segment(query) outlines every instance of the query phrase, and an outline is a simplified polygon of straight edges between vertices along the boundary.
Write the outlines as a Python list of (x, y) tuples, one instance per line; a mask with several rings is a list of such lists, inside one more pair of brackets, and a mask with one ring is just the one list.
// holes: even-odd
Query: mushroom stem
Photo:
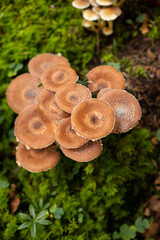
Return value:
[(117, 5), (117, 7), (120, 7), (124, 4), (125, 0), (120, 0)]
[(113, 27), (113, 21), (108, 21), (108, 26), (112, 31)]
[(97, 32), (96, 24), (93, 22), (91, 22), (91, 29), (93, 32)]

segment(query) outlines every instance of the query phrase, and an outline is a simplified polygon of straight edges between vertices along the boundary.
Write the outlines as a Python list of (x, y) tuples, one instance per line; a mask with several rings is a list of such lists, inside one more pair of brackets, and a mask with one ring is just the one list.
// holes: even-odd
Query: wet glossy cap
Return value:
[(67, 84), (62, 86), (62, 87), (58, 89), (55, 96), (56, 100), (57, 103), (60, 108), (69, 113), (71, 113), (74, 107), (80, 102), (86, 99), (87, 99), (91, 98), (91, 94), (90, 90), (86, 87), (80, 84), (74, 83), (70, 83), (72, 84)]
[(97, 3), (101, 6), (108, 6), (112, 5), (115, 1), (116, 0), (96, 0)]
[(88, 88), (89, 88), (91, 92), (95, 92), (100, 90), (104, 88), (123, 89), (125, 88), (125, 80), (121, 72), (118, 72), (114, 67), (105, 65), (103, 66), (98, 66), (89, 71), (87, 75), (86, 75), (89, 80)]
[(111, 107), (103, 101), (98, 99), (89, 99), (83, 101), (76, 106), (75, 107), (72, 112), (71, 117), (71, 123), (73, 128), (79, 135), (84, 137), (87, 139), (91, 140), (95, 140), (100, 139), (108, 135), (113, 129), (115, 122), (115, 118), (114, 113)]
[(76, 0), (72, 2), (72, 6), (78, 9), (84, 9), (90, 6), (90, 2), (86, 0)]
[(13, 80), (11, 82), (8, 86), (6, 93), (7, 102), (11, 109), (18, 114), (21, 111), (25, 108), (29, 106), (37, 103), (38, 97), (43, 87), (38, 87), (40, 81), (41, 80), (28, 73), (26, 73), (17, 77)]
[(99, 17), (95, 12), (90, 9), (86, 9), (88, 10), (84, 10), (83, 13), (83, 18), (89, 21), (94, 21), (99, 19)]
[(42, 78), (42, 82), (45, 88), (51, 91), (56, 92), (62, 85), (70, 83), (75, 83), (78, 79), (79, 78), (77, 74), (74, 69), (68, 66), (60, 64), (56, 64), (58, 65), (53, 65), (51, 66), (43, 73)]
[(25, 145), (26, 145), (34, 149), (39, 149), (44, 148), (52, 144), (55, 140), (55, 135), (57, 127), (55, 118), (46, 110), (38, 105), (33, 105), (27, 108), (26, 108), (22, 111), (20, 113), (16, 119), (15, 124), (15, 134), (18, 140)]
[(141, 118), (141, 108), (136, 98), (131, 94), (123, 90), (117, 89), (113, 89), (103, 94), (103, 95), (99, 98), (111, 105), (115, 113), (116, 120), (115, 125), (115, 126), (112, 132), (115, 133), (123, 133), (128, 131), (138, 124), (138, 123)]
[(65, 112), (66, 111), (64, 111), (57, 105), (55, 97), (55, 93), (48, 90), (44, 88), (41, 92), (38, 99), (38, 104), (43, 107), (47, 110), (54, 116), (57, 121), (61, 120), (62, 119), (70, 116), (70, 114)]
[(110, 8), (105, 8), (100, 11), (100, 16), (103, 20), (107, 21), (111, 21), (115, 20), (118, 16), (120, 16), (122, 12), (120, 8), (116, 7), (108, 7)]
[(49, 53), (44, 53), (36, 56), (31, 59), (28, 64), (28, 68), (30, 73), (35, 76), (41, 78), (44, 71), (50, 67), (51, 65), (56, 64), (63, 64), (69, 66), (70, 66), (70, 64), (67, 59), (62, 56), (56, 55)]
[(27, 150), (25, 146), (23, 144), (19, 143), (16, 153), (16, 163), (18, 164), (19, 168), (20, 166), (27, 170), (31, 172), (39, 172), (46, 171), (56, 166), (59, 161), (60, 157), (60, 153), (55, 151), (51, 146), (43, 149), (33, 149)]
[(98, 157), (101, 153), (103, 146), (100, 140), (96, 141), (93, 141), (95, 142), (90, 141), (79, 148), (73, 149), (68, 149), (61, 146), (61, 149), (64, 154), (65, 155), (69, 158), (76, 161), (81, 162), (87, 162), (92, 160)]

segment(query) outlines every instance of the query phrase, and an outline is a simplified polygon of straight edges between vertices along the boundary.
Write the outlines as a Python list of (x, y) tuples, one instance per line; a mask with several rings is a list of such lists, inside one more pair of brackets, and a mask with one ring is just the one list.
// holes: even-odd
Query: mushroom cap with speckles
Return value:
[(131, 94), (127, 92), (124, 90), (117, 89), (113, 89), (103, 94), (100, 98), (101, 99), (111, 105), (115, 113), (116, 120), (115, 125), (115, 126), (112, 132), (115, 133), (123, 133), (128, 131), (138, 124), (138, 122), (141, 118), (141, 108), (139, 104), (137, 99)]
[(16, 119), (15, 124), (15, 134), (19, 141), (25, 145), (26, 145), (34, 149), (39, 149), (44, 148), (52, 144), (55, 140), (55, 135), (57, 127), (55, 118), (48, 111), (36, 104), (26, 108), (22, 111), (20, 113)]
[(91, 93), (89, 89), (83, 85), (75, 83), (70, 83), (72, 84), (66, 84), (62, 86), (62, 87), (58, 89), (55, 95), (56, 101), (59, 107), (65, 111), (69, 113), (71, 113), (74, 107), (80, 102), (86, 99), (92, 98), (91, 97)]
[(56, 55), (49, 53), (44, 53), (36, 56), (31, 59), (28, 64), (28, 68), (30, 73), (35, 76), (41, 78), (44, 71), (50, 67), (51, 65), (56, 64), (63, 64), (69, 66), (70, 66), (70, 64), (66, 58), (62, 56)]
[(60, 153), (55, 151), (52, 146), (42, 149), (33, 149), (27, 150), (25, 146), (23, 144), (19, 143), (19, 144), (16, 151), (16, 163), (18, 164), (19, 168), (20, 166), (27, 170), (31, 172), (39, 172), (46, 171), (56, 166), (59, 161), (60, 157)]
[(95, 12), (90, 9), (86, 9), (88, 10), (84, 10), (83, 13), (83, 18), (89, 21), (94, 21), (99, 19), (99, 17)]
[(42, 77), (42, 82), (45, 88), (51, 91), (56, 92), (62, 85), (70, 83), (74, 83), (78, 80), (79, 76), (77, 74), (74, 69), (68, 66), (60, 64), (50, 66), (43, 74)]
[(114, 90), (111, 88), (105, 88), (101, 89), (98, 93), (97, 96), (98, 100), (99, 98), (100, 100), (103, 95), (105, 93), (111, 90)]
[(78, 148), (82, 146), (83, 145), (88, 142), (88, 140), (76, 134), (75, 130), (73, 129), (71, 125), (71, 121), (70, 116), (69, 118), (61, 119), (63, 120), (59, 121), (57, 128), (56, 135), (55, 140), (56, 138), (56, 142), (58, 142), (58, 144), (64, 147), (69, 149), (72, 148)]
[(21, 75), (20, 75), (13, 80), (11, 82), (8, 86), (6, 93), (7, 102), (11, 109), (18, 114), (21, 111), (25, 108), (31, 105), (36, 104), (38, 100), (38, 96), (41, 91), (43, 87), (38, 87), (39, 82), (40, 84), (40, 79), (39, 79), (28, 73), (26, 73)]
[(98, 157), (101, 153), (103, 146), (100, 140), (96, 140), (98, 141), (89, 141), (85, 144), (79, 148), (73, 149), (68, 149), (61, 146), (61, 149), (64, 154), (65, 155), (69, 158), (76, 161), (81, 162), (87, 162), (92, 160)]
[(88, 88), (89, 88), (91, 92), (95, 92), (100, 90), (104, 88), (123, 89), (125, 88), (125, 80), (122, 73), (117, 71), (114, 67), (105, 65), (101, 66), (98, 66), (89, 71), (87, 75), (86, 75), (89, 80)]
[(39, 106), (41, 106), (45, 108), (47, 110), (54, 116), (57, 121), (61, 120), (62, 119), (70, 116), (70, 114), (64, 111), (57, 105), (55, 97), (55, 93), (48, 90), (44, 88), (41, 92), (39, 96), (38, 101)]
[(76, 132), (77, 134), (86, 138), (87, 139), (91, 140), (95, 140), (100, 139), (108, 135), (113, 129), (115, 123), (115, 119), (114, 112), (110, 105), (103, 101), (98, 99), (92, 98), (94, 99), (88, 99), (81, 102), (73, 109), (71, 116), (71, 123), (73, 128)]
[(100, 11), (100, 16), (103, 20), (107, 21), (111, 21), (115, 20), (118, 16), (120, 16), (122, 12), (120, 8), (116, 7), (107, 7), (109, 8), (104, 8), (101, 10)]
[(75, 0), (72, 2), (72, 6), (78, 9), (84, 9), (90, 6), (90, 2), (87, 0)]

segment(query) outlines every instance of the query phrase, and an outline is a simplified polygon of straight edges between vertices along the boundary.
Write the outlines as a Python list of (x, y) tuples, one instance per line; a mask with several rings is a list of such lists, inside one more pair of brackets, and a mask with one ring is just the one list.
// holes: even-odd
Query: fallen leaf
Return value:
[(149, 49), (148, 48), (146, 54), (149, 59), (153, 61), (154, 59), (155, 61), (156, 55)]
[(20, 203), (20, 199), (18, 197), (14, 196), (15, 197), (11, 200), (10, 205), (11, 209), (11, 213), (15, 213), (18, 208), (18, 207)]
[(158, 233), (159, 227), (157, 223), (155, 222), (151, 222), (149, 228), (148, 232), (150, 236), (154, 236)]

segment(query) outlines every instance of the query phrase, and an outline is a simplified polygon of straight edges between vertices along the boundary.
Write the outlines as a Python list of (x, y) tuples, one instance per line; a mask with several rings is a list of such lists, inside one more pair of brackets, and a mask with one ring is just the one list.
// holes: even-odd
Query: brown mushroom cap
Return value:
[(100, 13), (101, 7), (97, 6), (93, 6), (95, 7), (92, 7), (93, 12), (95, 12), (98, 16)]
[(141, 115), (141, 108), (137, 100), (133, 95), (129, 93), (124, 90), (117, 89), (113, 89), (103, 94), (100, 99), (107, 102), (108, 104), (112, 106), (113, 110), (114, 110), (116, 119), (115, 126), (112, 132), (115, 133), (123, 133), (128, 131), (138, 124), (139, 119), (140, 121)]
[(89, 21), (94, 21), (99, 19), (99, 16), (94, 12), (90, 9), (86, 9), (88, 10), (84, 10), (83, 13), (83, 18)]
[(38, 105), (33, 105), (27, 108), (26, 108), (22, 111), (20, 113), (16, 119), (15, 124), (15, 134), (19, 141), (25, 145), (26, 145), (34, 149), (39, 149), (44, 148), (52, 144), (55, 140), (55, 135), (57, 127), (56, 125), (56, 121), (52, 115), (51, 113), (50, 113), (46, 110)]
[(120, 16), (122, 12), (120, 8), (116, 7), (111, 7), (107, 8), (103, 8), (101, 11), (100, 9), (100, 16), (103, 20), (107, 21), (111, 21), (115, 20), (118, 16)]
[(95, 1), (97, 0), (89, 0), (90, 4), (93, 6), (98, 6), (97, 2)]
[(97, 3), (101, 6), (108, 6), (112, 5), (115, 1), (116, 0), (96, 0)]
[(52, 114), (55, 118), (55, 119), (59, 121), (60, 120), (64, 118), (69, 117), (70, 114), (65, 112), (57, 105), (55, 97), (55, 93), (48, 90), (44, 88), (41, 92), (39, 96), (38, 103), (39, 105), (43, 107), (51, 113), (52, 113)]
[(13, 80), (11, 82), (8, 86), (6, 93), (7, 101), (8, 104), (12, 110), (18, 114), (21, 111), (28, 106), (35, 104), (37, 102), (39, 93), (42, 89), (42, 87), (38, 87), (39, 82), (40, 84), (40, 79), (37, 78), (28, 73), (26, 73), (17, 77)]
[(90, 5), (89, 1), (85, 0), (75, 0), (72, 2), (72, 6), (78, 9), (84, 9), (90, 6)]
[(125, 87), (125, 81), (123, 76), (122, 73), (119, 72), (114, 68), (115, 67), (103, 65), (105, 66), (99, 66), (94, 68), (90, 71), (89, 71), (87, 75), (86, 75), (89, 80), (88, 88), (89, 88), (91, 92), (95, 92), (100, 90), (104, 88), (122, 89), (126, 88)]
[(72, 84), (67, 84), (62, 86), (62, 87), (58, 89), (55, 96), (56, 100), (57, 103), (60, 108), (69, 113), (71, 113), (74, 107), (80, 102), (86, 99), (92, 98), (91, 97), (91, 93), (88, 88), (80, 84), (74, 83), (70, 83)]
[(103, 101), (98, 99), (88, 99), (79, 103), (73, 110), (71, 116), (71, 123), (73, 128), (76, 132), (78, 134), (90, 140), (96, 140), (104, 137), (108, 135), (113, 129), (115, 122), (115, 118), (114, 113), (111, 107)]
[(93, 24), (89, 21), (84, 19), (82, 21), (82, 26), (86, 28), (90, 28), (92, 25)]
[(111, 90), (114, 90), (111, 88), (105, 88), (101, 89), (98, 93), (97, 96), (98, 100), (99, 98), (100, 100), (103, 95), (105, 93)]
[(69, 118), (61, 119), (63, 120), (59, 121), (56, 134), (56, 140), (58, 143), (60, 145), (64, 147), (69, 149), (72, 148), (78, 148), (82, 146), (83, 145), (89, 141), (86, 139), (76, 134), (76, 133), (72, 127), (71, 125), (71, 121), (70, 116)]
[(43, 74), (42, 77), (42, 82), (45, 88), (51, 91), (56, 92), (62, 85), (70, 83), (75, 83), (78, 79), (79, 78), (74, 69), (68, 66), (60, 64), (50, 66)]
[(60, 158), (60, 153), (55, 151), (52, 147), (48, 147), (43, 149), (33, 149), (27, 150), (25, 146), (23, 144), (19, 143), (16, 153), (16, 157), (17, 161), (16, 162), (18, 165), (31, 172), (39, 172), (46, 171), (56, 166)]
[(87, 162), (92, 160), (96, 158), (100, 155), (103, 146), (100, 140), (96, 141), (93, 141), (95, 142), (90, 141), (85, 144), (79, 148), (73, 149), (68, 149), (61, 146), (61, 149), (64, 154), (65, 155), (69, 158), (76, 161), (81, 162)]
[(104, 27), (102, 30), (102, 31), (105, 36), (108, 36), (112, 34), (113, 33), (113, 29), (108, 27)]
[(41, 78), (42, 75), (44, 71), (50, 67), (51, 65), (56, 64), (63, 64), (69, 66), (70, 66), (70, 64), (67, 59), (61, 56), (52, 54), (50, 53), (43, 53), (45, 54), (40, 54), (34, 57), (29, 61), (28, 66), (29, 72), (33, 75), (37, 77)]

